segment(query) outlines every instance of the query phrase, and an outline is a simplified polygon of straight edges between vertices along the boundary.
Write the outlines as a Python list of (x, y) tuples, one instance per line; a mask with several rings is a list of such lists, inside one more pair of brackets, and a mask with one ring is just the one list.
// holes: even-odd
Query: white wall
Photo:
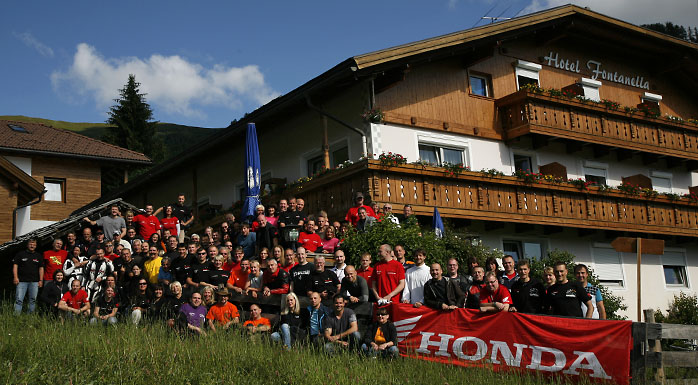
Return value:
[[(49, 225), (55, 223), (55, 221), (51, 221), (31, 220), (31, 206), (17, 210), (16, 217), (16, 236), (20, 236), (35, 230)], [(31, 176), (32, 174), (32, 159), (22, 157), (6, 156), (4, 157), (27, 174)]]

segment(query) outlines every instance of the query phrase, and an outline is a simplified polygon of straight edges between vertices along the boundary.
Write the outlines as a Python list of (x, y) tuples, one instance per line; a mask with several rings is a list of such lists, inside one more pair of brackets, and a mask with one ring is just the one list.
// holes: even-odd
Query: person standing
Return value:
[(359, 215), (359, 209), (364, 208), (368, 216), (373, 217), (375, 220), (376, 215), (373, 209), (369, 206), (364, 205), (364, 197), (362, 192), (357, 191), (354, 195), (355, 206), (350, 208), (345, 216), (345, 221), (349, 222), (355, 228), (360, 218)]
[[(602, 295), (600, 289), (588, 282), (588, 269), (586, 265), (582, 264), (576, 264), (574, 270), (576, 279), (593, 299), (591, 301), (594, 306), (592, 318), (597, 319), (606, 319), (606, 313)], [(586, 314), (586, 305), (582, 303), (581, 307), (584, 314)]]
[(139, 234), (142, 239), (146, 240), (150, 239), (153, 233), (158, 233), (159, 236), (162, 228), (161, 224), (157, 217), (153, 213), (153, 208), (152, 204), (147, 204), (145, 207), (145, 213), (136, 215), (133, 220), (137, 227)]
[(500, 283), (510, 290), (512, 286), (519, 278), (515, 269), (516, 265), (513, 257), (508, 255), (503, 257), (502, 264), (504, 268), (504, 272), (501, 276)]
[(52, 244), (52, 249), (48, 250), (43, 253), (44, 267), (44, 276), (43, 274), (44, 285), (49, 281), (53, 279), (53, 275), (55, 271), (62, 269), (66, 259), (68, 255), (68, 251), (63, 249), (63, 241), (60, 239), (55, 239)]
[(489, 271), (485, 275), (485, 282), (486, 286), (481, 290), (480, 295), (481, 306), (480, 308), (482, 312), (494, 312), (507, 311), (512, 304), (511, 295), (509, 291), (505, 286), (500, 284), (495, 272)]
[(102, 229), (106, 239), (111, 240), (113, 239), (113, 235), (117, 230), (123, 238), (126, 234), (126, 223), (123, 217), (120, 216), (118, 205), (114, 204), (110, 206), (110, 215), (101, 217), (95, 221), (90, 220), (88, 216), (82, 219), (87, 222), (88, 222), (93, 226), (100, 226)]
[[(178, 193), (177, 201), (171, 204), (173, 216), (177, 218), (180, 226), (177, 235), (179, 243), (183, 243), (185, 239), (185, 231), (193, 222), (195, 218), (190, 207), (185, 205), (185, 193)], [(153, 215), (157, 215), (167, 207), (160, 207)]]
[(513, 306), (510, 306), (509, 311), (528, 313), (541, 313), (545, 291), (542, 283), (538, 280), (530, 277), (530, 266), (527, 260), (520, 260), (517, 265), (517, 273), (519, 278), (514, 282), (510, 291), (512, 296)]
[(393, 258), (392, 246), (384, 244), (379, 247), (379, 253), (381, 257), (381, 261), (375, 265), (371, 283), (372, 287), (372, 291), (379, 304), (393, 302), (400, 303), (401, 294), (405, 286), (405, 273), (403, 265)]
[[(570, 316), (592, 318), (594, 309), (591, 298), (584, 287), (578, 282), (569, 281), (567, 277), (568, 271), (566, 263), (559, 261), (553, 265), (556, 283), (548, 288), (545, 305), (549, 310), (551, 315)], [(586, 305), (586, 314), (582, 313), (581, 304)]]
[(44, 275), (44, 258), (36, 251), (37, 243), (36, 239), (31, 239), (27, 241), (26, 250), (18, 252), (13, 259), (13, 282), (16, 287), (16, 292), (14, 310), (16, 315), (20, 314), (22, 310), (25, 296), (28, 296), (28, 313), (33, 313), (35, 310), (38, 291), (42, 286), (42, 279)]
[(415, 262), (413, 266), (408, 269), (405, 273), (405, 288), (402, 293), (402, 302), (411, 304), (416, 308), (421, 307), (424, 303), (424, 289), (425, 283), (431, 279), (430, 268), (425, 264), (426, 256), (426, 251), (422, 249), (417, 249), (414, 253), (413, 258)]

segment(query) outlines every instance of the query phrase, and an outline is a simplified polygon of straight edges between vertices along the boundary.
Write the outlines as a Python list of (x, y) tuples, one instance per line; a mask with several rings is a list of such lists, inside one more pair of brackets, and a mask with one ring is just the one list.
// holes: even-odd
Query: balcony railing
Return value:
[(395, 167), (385, 167), (375, 160), (360, 162), (349, 167), (314, 179), (295, 191), (297, 195), (305, 199), (308, 212), (327, 211), (332, 218), (341, 218), (352, 204), (352, 194), (356, 191), (368, 192), (375, 201), (392, 203), (395, 211), (400, 210), (404, 204), (411, 204), (416, 214), (431, 215), (434, 206), (438, 207), (442, 216), (480, 220), (649, 233), (698, 237), (698, 205), (685, 199), (674, 200), (661, 196), (653, 198), (629, 195), (616, 191), (600, 191), (592, 186), (588, 192), (568, 183), (556, 184), (547, 182), (527, 184), (512, 176), (502, 176), (490, 177), (480, 172), (466, 171), (455, 176), (449, 176), (442, 168), (414, 165), (403, 165)]
[(576, 100), (533, 93), (522, 90), (499, 99), (496, 103), (500, 113), (503, 130), (507, 139), (512, 139), (530, 133), (562, 138), (667, 156), (698, 161), (698, 126), (692, 124), (671, 121), (661, 118), (651, 118), (638, 113), (627, 113), (620, 109), (616, 110), (605, 108), (602, 104), (586, 103)]

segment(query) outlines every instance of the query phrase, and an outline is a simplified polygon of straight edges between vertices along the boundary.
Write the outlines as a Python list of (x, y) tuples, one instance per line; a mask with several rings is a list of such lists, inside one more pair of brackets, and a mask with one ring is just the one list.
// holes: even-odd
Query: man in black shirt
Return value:
[(14, 309), (16, 315), (21, 314), (25, 296), (28, 296), (28, 313), (33, 313), (35, 309), (36, 300), (39, 288), (42, 287), (42, 278), (44, 274), (44, 261), (43, 256), (36, 251), (37, 243), (36, 239), (30, 239), (27, 243), (27, 249), (16, 254), (13, 260), (13, 282), (16, 287), (16, 295)]
[(533, 314), (541, 312), (545, 290), (542, 284), (539, 280), (530, 277), (530, 266), (527, 260), (520, 260), (517, 264), (517, 271), (518, 279), (513, 283), (510, 291), (512, 296), (513, 306), (509, 306), (509, 311), (514, 312), (531, 313)]
[(204, 248), (199, 248), (197, 251), (197, 259), (191, 263), (190, 273), (187, 278), (186, 282), (190, 290), (198, 290), (200, 281), (204, 281), (205, 283), (208, 276), (208, 271), (213, 268), (212, 263), (207, 259), (208, 254)]
[(456, 282), (443, 277), (443, 272), (439, 263), (431, 264), (430, 273), (433, 278), (426, 282), (424, 286), (424, 304), (429, 307), (436, 310), (453, 310), (462, 306), (465, 295), (460, 289)]
[[(554, 272), (557, 282), (548, 288), (547, 292), (545, 305), (553, 315), (593, 318), (593, 305), (589, 295), (579, 282), (572, 282), (567, 279), (568, 270), (564, 262), (556, 262), (554, 265)], [(581, 307), (582, 302), (587, 306), (587, 311), (585, 315), (582, 314)]]
[(181, 283), (184, 289), (187, 287), (187, 277), (189, 277), (191, 269), (191, 264), (193, 260), (193, 256), (189, 255), (187, 252), (187, 248), (184, 243), (180, 243), (177, 247), (177, 256), (171, 259), (171, 267), (170, 267), (174, 274), (175, 280)]
[(317, 256), (314, 261), (315, 267), (315, 271), (311, 274), (310, 281), (310, 292), (319, 292), (323, 299), (328, 299), (333, 297), (340, 289), (340, 283), (335, 273), (325, 269), (325, 258), (322, 256)]
[(271, 251), (278, 243), (278, 231), (276, 227), (267, 222), (265, 215), (261, 213), (257, 218), (259, 225), (256, 230), (256, 234), (257, 250), (261, 250), (262, 248), (266, 248)]
[(345, 275), (341, 282), (340, 292), (343, 297), (351, 304), (368, 301), (369, 295), (369, 291), (367, 281), (362, 277), (358, 275), (353, 265), (347, 265), (344, 270)]
[(291, 281), (291, 291), (295, 293), (298, 296), (308, 296), (308, 292), (311, 291), (311, 284), (310, 277), (315, 268), (314, 264), (307, 261), (307, 256), (305, 248), (299, 247), (297, 250), (297, 254), (299, 263), (290, 270)]

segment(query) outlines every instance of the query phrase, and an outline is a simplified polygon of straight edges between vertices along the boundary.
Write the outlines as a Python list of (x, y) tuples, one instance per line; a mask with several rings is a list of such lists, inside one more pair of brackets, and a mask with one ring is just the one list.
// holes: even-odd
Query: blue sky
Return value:
[(290, 91), (351, 56), (481, 25), (483, 15), (509, 17), (572, 2), (635, 24), (669, 21), (684, 25), (698, 25), (698, 0), (467, 0), (357, 0), (350, 2), (316, 1), (162, 1), (158, 0), (107, 2), (77, 0), (64, 2), (7, 0), (1, 5), (0, 46), (3, 58), (0, 62), (0, 115), (22, 115), (77, 122), (102, 122), (129, 73), (134, 73), (154, 111), (155, 120), (204, 127), (221, 127), (279, 95)]

